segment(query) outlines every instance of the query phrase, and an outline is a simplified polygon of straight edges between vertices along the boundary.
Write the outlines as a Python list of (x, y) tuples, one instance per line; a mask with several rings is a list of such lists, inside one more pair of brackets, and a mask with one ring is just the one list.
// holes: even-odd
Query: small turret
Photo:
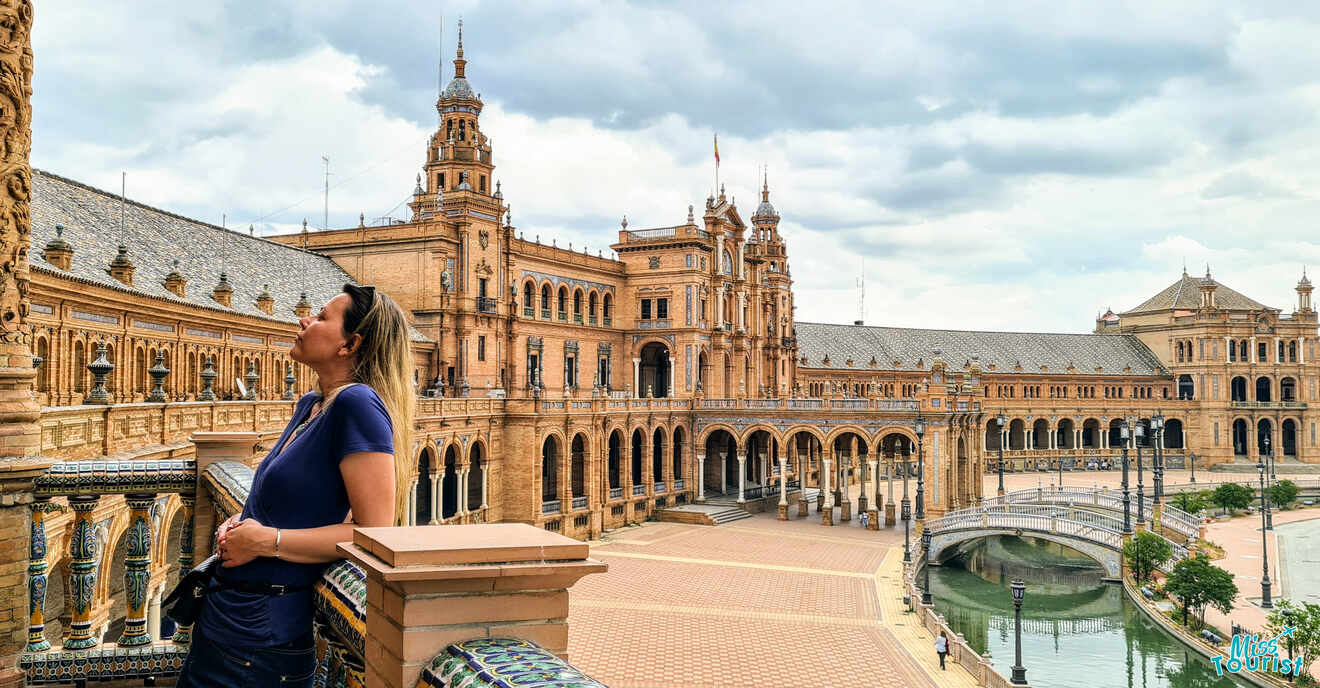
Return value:
[(1305, 313), (1309, 313), (1313, 312), (1311, 300), (1311, 296), (1313, 289), (1312, 285), (1307, 276), (1304, 268), (1302, 276), (1296, 287), (1298, 295), (1298, 312)]
[(124, 245), (120, 243), (116, 257), (111, 262), (109, 268), (109, 272), (115, 279), (128, 286), (133, 286), (133, 276), (135, 271), (135, 267), (128, 255), (128, 248)]
[(44, 254), (45, 260), (57, 268), (66, 271), (70, 270), (74, 251), (73, 247), (63, 239), (64, 225), (55, 225), (56, 237), (47, 243)]
[(164, 286), (172, 293), (181, 298), (186, 298), (186, 288), (187, 280), (179, 271), (179, 260), (174, 258), (171, 272), (165, 277)]
[(218, 303), (226, 307), (232, 307), (232, 303), (233, 287), (228, 283), (226, 272), (221, 272), (219, 281), (213, 289), (212, 295), (214, 300)]

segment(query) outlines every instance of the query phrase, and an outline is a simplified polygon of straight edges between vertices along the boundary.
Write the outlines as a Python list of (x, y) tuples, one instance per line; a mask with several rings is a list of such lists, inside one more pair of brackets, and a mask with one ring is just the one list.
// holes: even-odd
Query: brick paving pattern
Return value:
[(592, 556), (610, 564), (609, 574), (584, 578), (572, 589), (569, 653), (572, 663), (613, 688), (669, 688), (839, 685), (882, 688), (973, 687), (972, 677), (957, 666), (940, 673), (929, 635), (902, 611), (900, 585), (902, 529), (862, 530), (856, 520), (829, 529), (820, 525), (818, 515), (783, 523), (768, 513), (733, 524), (715, 527), (657, 523), (614, 531), (592, 545)]

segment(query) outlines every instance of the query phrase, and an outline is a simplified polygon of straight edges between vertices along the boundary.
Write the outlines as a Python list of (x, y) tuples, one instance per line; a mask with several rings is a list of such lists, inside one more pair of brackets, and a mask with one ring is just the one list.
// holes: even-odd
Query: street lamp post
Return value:
[(1154, 442), (1154, 488), (1152, 502), (1155, 507), (1160, 506), (1163, 489), (1164, 461), (1162, 446), (1162, 440), (1164, 417), (1158, 412), (1151, 420), (1152, 438)]
[(924, 501), (924, 461), (923, 442), (926, 425), (924, 419), (918, 416), (914, 423), (914, 431), (917, 437), (918, 443), (918, 469), (916, 499), (916, 511), (915, 516), (920, 521), (924, 521), (925, 516)]
[(1131, 524), (1129, 478), (1129, 464), (1128, 451), (1129, 429), (1127, 421), (1123, 420), (1120, 424), (1120, 437), (1122, 448), (1122, 477), (1123, 507), (1123, 533), (1129, 535), (1132, 531)]
[(901, 516), (904, 523), (904, 554), (903, 561), (906, 563), (911, 561), (909, 541), (909, 524), (911, 516), (911, 501), (905, 496), (901, 502)]
[[(1266, 525), (1265, 530), (1273, 530), (1272, 515), (1272, 505), (1266, 494), (1273, 482), (1273, 476), (1271, 471), (1267, 471), (1269, 479), (1264, 482), (1262, 490), (1262, 506)], [(1273, 455), (1271, 437), (1267, 435), (1263, 438), (1267, 467), (1273, 463)]]
[(1273, 607), (1271, 599), (1271, 582), (1269, 576), (1266, 518), (1265, 513), (1265, 480), (1266, 468), (1264, 462), (1258, 462), (1257, 466), (1260, 477), (1261, 494), (1262, 542), (1262, 561), (1263, 573), (1261, 581), (1262, 596), (1261, 607), (1268, 610)]
[(997, 415), (996, 420), (999, 431), (999, 453), (998, 476), (998, 495), (1002, 497), (1005, 493), (1004, 482), (1004, 442), (1003, 429), (1007, 421), (1006, 416), (1002, 413)]
[(1137, 464), (1137, 523), (1139, 527), (1145, 524), (1145, 513), (1144, 509), (1145, 503), (1143, 470), (1142, 451), (1142, 447), (1141, 443), (1145, 435), (1143, 427), (1138, 418), (1135, 424), (1133, 444), (1136, 446)]
[(1021, 608), (1025, 594), (1025, 584), (1019, 580), (1014, 580), (1010, 585), (1015, 612), (1015, 663), (1011, 668), (1011, 674), (1010, 683), (1014, 685), (1026, 685), (1025, 670), (1022, 660), (1021, 629)]
[(923, 569), (923, 573), (922, 604), (928, 606), (933, 604), (929, 575), (931, 566), (930, 551), (932, 537), (929, 530), (924, 530), (921, 537), (925, 560), (925, 565)]

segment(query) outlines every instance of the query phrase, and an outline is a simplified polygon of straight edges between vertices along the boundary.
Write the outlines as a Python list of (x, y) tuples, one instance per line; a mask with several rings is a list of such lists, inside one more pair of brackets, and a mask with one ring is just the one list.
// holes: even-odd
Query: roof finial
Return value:
[(462, 41), (462, 34), (463, 22), (460, 17), (458, 24), (458, 37), (456, 58), (454, 62), (455, 71), (454, 76), (455, 79), (465, 78), (465, 66), (466, 62), (464, 58), (464, 53)]
[(1206, 279), (1211, 279), (1211, 270), (1209, 265), (1207, 261), (1206, 266)]
[(762, 198), (763, 202), (768, 202), (768, 164), (763, 169), (763, 183)]
[(622, 218), (621, 224), (621, 228), (626, 231), (628, 224), (627, 218), (625, 213)]
[(1183, 270), (1182, 268), (1183, 277), (1187, 277), (1188, 275), (1187, 268), (1187, 264), (1185, 256), (1183, 258)]

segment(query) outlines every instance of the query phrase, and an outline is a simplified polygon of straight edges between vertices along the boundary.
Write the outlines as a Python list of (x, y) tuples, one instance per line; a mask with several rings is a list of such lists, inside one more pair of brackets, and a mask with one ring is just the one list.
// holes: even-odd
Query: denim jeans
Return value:
[(316, 665), (315, 647), (312, 634), (285, 645), (268, 648), (239, 648), (223, 647), (205, 637), (195, 625), (191, 645), (177, 683), (176, 688), (263, 688), (267, 686), (286, 688), (312, 688)]

